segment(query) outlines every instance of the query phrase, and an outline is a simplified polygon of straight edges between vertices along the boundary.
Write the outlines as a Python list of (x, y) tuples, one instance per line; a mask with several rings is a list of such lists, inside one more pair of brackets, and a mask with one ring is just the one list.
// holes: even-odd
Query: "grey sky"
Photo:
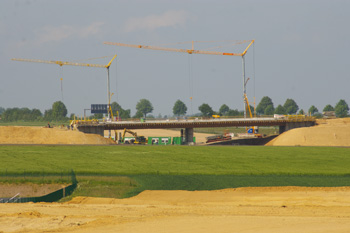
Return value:
[[(107, 64), (109, 59), (84, 61), (84, 59), (116, 54), (118, 59), (111, 64), (111, 92), (116, 93), (112, 98), (134, 114), (136, 103), (143, 98), (149, 99), (154, 107), (153, 115), (169, 115), (176, 100), (181, 99), (188, 107), (188, 113), (196, 113), (200, 104), (207, 103), (217, 111), (222, 104), (226, 104), (233, 109), (243, 109), (242, 92), (242, 66), (240, 57), (201, 55), (194, 55), (119, 47), (104, 45), (103, 41), (150, 45), (160, 45), (188, 41), (256, 40), (254, 46), (250, 48), (246, 57), (246, 76), (251, 78), (247, 85), (249, 101), (253, 103), (254, 89), (257, 104), (263, 96), (271, 97), (275, 105), (283, 104), (287, 98), (293, 98), (304, 111), (314, 104), (321, 112), (325, 105), (330, 104), (334, 106), (339, 99), (344, 99), (350, 104), (349, 88), (350, 46), (349, 13), (350, 1), (324, 1), (320, 0), (296, 1), (201, 1), (197, 0), (161, 1), (116, 1), (62, 0), (58, 1), (36, 0), (17, 1), (13, 0), (1, 0), (0, 5), (0, 106), (5, 108), (14, 107), (38, 108), (42, 111), (49, 109), (54, 101), (61, 100), (60, 78), (63, 77), (63, 88), (64, 102), (69, 112), (83, 115), (83, 110), (90, 107), (92, 103), (106, 103), (106, 69), (66, 66), (62, 68), (56, 65), (10, 61), (11, 58), (25, 58), (68, 61), (77, 60), (84, 62)], [(190, 89), (189, 63), (192, 64), (193, 89)], [(193, 94), (192, 110), (189, 98)], [(252, 77), (255, 71), (255, 82)], [(181, 44), (178, 48), (186, 47)]]

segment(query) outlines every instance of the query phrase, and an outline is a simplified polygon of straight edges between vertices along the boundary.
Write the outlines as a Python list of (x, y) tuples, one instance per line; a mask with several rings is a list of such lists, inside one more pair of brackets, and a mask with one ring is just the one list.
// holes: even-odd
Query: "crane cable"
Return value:
[(59, 74), (60, 72), (60, 77), (61, 91), (61, 96), (62, 102), (64, 102), (63, 91), (63, 66), (60, 66), (60, 70)]
[(193, 62), (191, 54), (188, 54), (188, 60), (189, 64), (188, 68), (189, 74), (189, 95), (190, 101), (191, 115), (193, 115)]
[(254, 94), (253, 92), (254, 96), (254, 117), (256, 117), (256, 100), (255, 102), (256, 97), (255, 86), (256, 88), (255, 81), (256, 81), (255, 78), (255, 43), (253, 43), (253, 90)]

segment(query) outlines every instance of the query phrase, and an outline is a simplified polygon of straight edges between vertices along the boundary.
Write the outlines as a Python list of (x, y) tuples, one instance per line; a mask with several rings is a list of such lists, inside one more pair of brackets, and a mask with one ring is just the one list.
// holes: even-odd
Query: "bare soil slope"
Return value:
[(103, 232), (107, 233), (114, 232), (152, 233), (171, 232), (191, 233), (195, 232), (210, 233), (216, 232), (223, 233), (239, 232), (252, 233), (278, 233), (283, 232), (290, 233), (299, 232), (303, 233), (332, 232), (342, 233), (349, 232), (350, 226), (350, 187), (326, 188), (282, 187), (265, 188), (247, 188), (229, 189), (214, 191), (145, 191), (135, 197), (124, 199), (118, 199), (78, 197), (67, 203), (47, 203), (1, 204), (0, 213), (0, 232), (89, 232)]
[(304, 128), (299, 128), (290, 130), (282, 134), (265, 145), (270, 146), (341, 146), (350, 147), (350, 118), (342, 118), (340, 119), (336, 119), (318, 120), (316, 126)]
[(17, 126), (0, 126), (0, 144), (108, 144), (114, 144), (114, 142), (101, 136), (93, 134), (85, 134), (81, 132), (74, 130), (70, 130), (58, 128), (29, 127)]

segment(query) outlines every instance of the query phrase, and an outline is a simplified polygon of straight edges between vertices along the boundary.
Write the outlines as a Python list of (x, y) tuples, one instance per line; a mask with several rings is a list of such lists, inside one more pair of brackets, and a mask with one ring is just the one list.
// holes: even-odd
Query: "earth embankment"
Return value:
[(85, 134), (76, 130), (69, 130), (65, 128), (54, 128), (38, 127), (16, 126), (0, 126), (0, 144), (69, 144), (93, 144), (91, 145), (99, 144), (105, 145), (116, 144), (111, 140), (95, 134)]
[(270, 146), (329, 146), (350, 147), (350, 118), (341, 118), (337, 119), (321, 119), (316, 121), (317, 125), (312, 127), (297, 128), (285, 132), (265, 145)]

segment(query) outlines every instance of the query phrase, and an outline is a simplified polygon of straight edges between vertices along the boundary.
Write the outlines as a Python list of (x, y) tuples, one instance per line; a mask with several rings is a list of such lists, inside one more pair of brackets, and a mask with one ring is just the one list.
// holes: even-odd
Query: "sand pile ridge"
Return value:
[(340, 118), (338, 119), (321, 119), (316, 121), (317, 125), (312, 127), (302, 128), (298, 128), (287, 131), (268, 143), (267, 146), (339, 146), (350, 147), (350, 118)]
[(106, 144), (106, 145), (115, 143), (111, 140), (95, 134), (85, 134), (76, 130), (69, 130), (65, 128), (53, 128), (35, 127), (13, 126), (0, 126), (0, 144)]

